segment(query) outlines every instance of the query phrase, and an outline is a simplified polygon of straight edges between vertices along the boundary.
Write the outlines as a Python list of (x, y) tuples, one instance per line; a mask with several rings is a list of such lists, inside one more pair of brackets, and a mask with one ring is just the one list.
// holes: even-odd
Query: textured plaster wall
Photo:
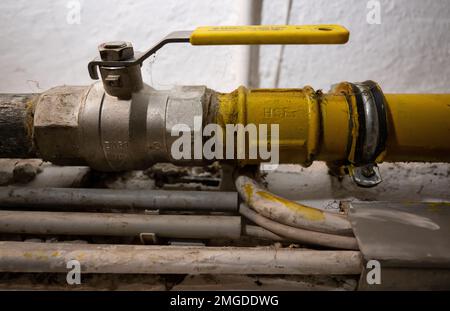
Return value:
[[(244, 8), (251, 0), (216, 1), (196, 0), (186, 1), (164, 0), (98, 0), (94, 1), (80, 0), (81, 6), (80, 24), (69, 24), (66, 19), (70, 14), (70, 0), (53, 1), (49, 0), (2, 0), (0, 4), (0, 63), (1, 69), (0, 92), (38, 92), (59, 84), (86, 84), (90, 82), (85, 65), (96, 53), (97, 45), (102, 41), (122, 39), (132, 41), (138, 51), (147, 48), (170, 31), (184, 29), (191, 29), (199, 25), (243, 24), (249, 21)], [(450, 30), (450, 4), (448, 0), (381, 0), (381, 25), (371, 25), (365, 20), (368, 12), (366, 0), (293, 0), (290, 24), (327, 23), (341, 23), (351, 30), (350, 43), (340, 46), (287, 46), (282, 56), (279, 86), (292, 87), (307, 85), (327, 90), (331, 84), (345, 80), (360, 81), (371, 79), (378, 81), (386, 92), (448, 92), (450, 88)], [(226, 91), (245, 81), (240, 74), (242, 66), (242, 47), (194, 47), (187, 45), (171, 45), (161, 50), (153, 61), (146, 63), (143, 69), (145, 81), (158, 88), (166, 88), (176, 84), (203, 84)], [(262, 87), (273, 87), (280, 55), (280, 46), (262, 46), (260, 61), (260, 81)], [(286, 22), (288, 0), (266, 0), (263, 5), (262, 24), (282, 24)]]
[[(345, 25), (350, 31), (350, 39), (347, 45), (309, 46), (286, 46), (283, 58), (279, 86), (296, 87), (307, 85), (328, 90), (330, 85), (342, 81), (363, 81), (369, 79), (379, 82), (385, 92), (450, 92), (450, 2), (446, 0), (380, 0), (381, 24), (368, 24), (366, 18), (368, 12), (366, 0), (293, 0), (290, 23), (295, 24), (334, 23)], [(260, 73), (261, 87), (273, 87), (278, 63), (280, 46), (264, 46), (261, 50)], [(284, 24), (286, 19), (288, 1), (282, 0), (264, 1), (262, 19), (265, 24)]]
[(351, 201), (357, 200), (366, 201), (392, 201), (403, 202), (426, 201), (450, 201), (450, 165), (439, 163), (384, 163), (380, 165), (380, 173), (383, 179), (382, 183), (372, 188), (361, 188), (356, 186), (347, 175), (342, 181), (328, 174), (328, 168), (324, 162), (316, 162), (306, 169), (296, 165), (280, 165), (278, 169), (268, 174), (267, 180), (270, 188), (273, 192), (315, 207), (327, 209), (338, 209), (340, 200)]
[[(71, 0), (1, 0), (0, 8), (0, 92), (40, 92), (57, 85), (83, 85), (91, 82), (87, 70), (87, 64), (97, 53), (97, 45), (103, 41), (124, 40), (132, 42), (137, 50), (145, 50), (171, 31), (192, 29), (200, 25), (218, 25), (241, 24), (246, 22), (245, 0), (217, 1), (195, 0), (184, 1), (164, 0), (80, 0), (81, 6), (80, 24), (71, 24), (66, 20), (73, 21)], [(244, 48), (236, 46), (224, 47), (194, 47), (187, 44), (165, 46), (156, 56), (154, 60), (145, 63), (143, 70), (144, 80), (156, 88), (169, 88), (176, 84), (203, 84), (224, 91), (231, 90), (243, 81), (237, 64), (241, 64)]]

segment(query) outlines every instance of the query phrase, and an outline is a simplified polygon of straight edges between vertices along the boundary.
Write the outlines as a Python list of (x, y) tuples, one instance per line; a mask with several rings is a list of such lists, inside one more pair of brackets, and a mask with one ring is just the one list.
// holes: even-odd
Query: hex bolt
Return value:
[[(105, 92), (110, 95), (125, 100), (129, 100), (134, 92), (137, 92), (142, 89), (143, 83), (140, 68), (140, 64), (124, 64), (123, 66), (120, 64), (116, 66), (104, 66), (100, 65), (99, 67)], [(116, 61), (121, 62), (133, 59), (134, 55), (134, 50), (131, 42), (119, 41), (104, 42), (98, 47), (101, 58), (104, 61)]]
[(112, 42), (108, 42), (104, 43), (104, 48), (107, 49), (114, 49), (126, 47), (127, 43), (124, 41), (110, 41)]
[(369, 178), (373, 176), (374, 174), (375, 176), (375, 172), (372, 167), (367, 166), (362, 168), (361, 172), (364, 177)]
[(134, 57), (134, 50), (132, 44), (128, 42), (122, 41), (110, 41), (112, 42), (107, 42), (100, 44), (98, 48), (99, 50), (100, 56), (103, 61), (120, 61), (127, 60)]

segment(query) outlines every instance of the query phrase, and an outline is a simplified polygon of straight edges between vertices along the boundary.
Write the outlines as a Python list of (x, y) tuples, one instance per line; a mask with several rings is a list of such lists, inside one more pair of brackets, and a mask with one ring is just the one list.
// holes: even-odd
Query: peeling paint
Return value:
[(292, 210), (301, 214), (305, 219), (313, 221), (320, 221), (325, 219), (324, 213), (317, 209), (312, 208), (287, 200), (264, 191), (258, 191), (257, 194), (265, 199), (273, 202), (282, 204), (286, 207)]

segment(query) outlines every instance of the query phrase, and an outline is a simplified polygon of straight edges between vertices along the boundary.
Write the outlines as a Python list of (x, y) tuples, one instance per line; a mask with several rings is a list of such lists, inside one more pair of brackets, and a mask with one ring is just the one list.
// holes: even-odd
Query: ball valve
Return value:
[[(332, 167), (349, 173), (358, 185), (367, 187), (377, 185), (382, 180), (376, 164), (385, 161), (409, 161), (450, 162), (450, 94), (384, 94), (378, 84), (372, 81), (357, 83), (344, 82), (334, 85), (328, 94), (310, 87), (286, 89), (248, 89), (242, 86), (230, 93), (220, 93), (203, 86), (180, 86), (167, 91), (157, 90), (143, 83), (140, 69), (143, 61), (167, 43), (188, 43), (195, 45), (280, 44), (345, 44), (349, 38), (349, 32), (340, 25), (305, 25), (301, 26), (240, 26), (200, 27), (193, 31), (173, 32), (144, 53), (134, 52), (130, 42), (111, 42), (100, 45), (100, 57), (90, 62), (88, 67), (91, 78), (103, 81), (86, 87), (63, 86), (54, 88), (39, 95), (28, 95), (24, 101), (22, 119), (8, 122), (20, 122), (24, 146), (15, 156), (39, 156), (46, 160), (63, 165), (88, 165), (101, 171), (119, 171), (146, 168), (157, 162), (171, 162), (178, 165), (201, 165), (217, 160), (240, 166), (260, 164), (268, 160), (259, 153), (252, 157), (249, 151), (252, 147), (259, 149), (270, 140), (269, 149), (278, 147), (277, 163), (293, 163), (309, 166), (314, 160), (325, 161)], [(215, 148), (215, 157), (195, 154), (194, 150), (201, 150), (208, 142), (209, 125), (217, 125), (221, 138)], [(178, 125), (186, 126), (180, 130), (188, 133), (191, 157), (180, 157), (174, 154), (179, 142), (173, 134)], [(266, 126), (268, 132), (253, 139), (247, 139), (252, 125), (257, 127)], [(15, 147), (4, 140), (0, 156), (12, 156)], [(232, 140), (225, 138), (228, 128), (243, 125), (243, 132), (238, 129)], [(244, 152), (239, 153), (239, 143), (243, 143)], [(232, 156), (227, 157), (229, 148)]]

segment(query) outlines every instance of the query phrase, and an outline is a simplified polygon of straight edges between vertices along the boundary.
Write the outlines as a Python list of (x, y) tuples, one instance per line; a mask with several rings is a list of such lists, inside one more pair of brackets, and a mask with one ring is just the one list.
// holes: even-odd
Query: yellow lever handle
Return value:
[(347, 42), (349, 38), (349, 32), (345, 27), (338, 25), (263, 25), (259, 26), (209, 26), (196, 28), (191, 34), (189, 40), (192, 45), (240, 45), (263, 44), (343, 44)]

